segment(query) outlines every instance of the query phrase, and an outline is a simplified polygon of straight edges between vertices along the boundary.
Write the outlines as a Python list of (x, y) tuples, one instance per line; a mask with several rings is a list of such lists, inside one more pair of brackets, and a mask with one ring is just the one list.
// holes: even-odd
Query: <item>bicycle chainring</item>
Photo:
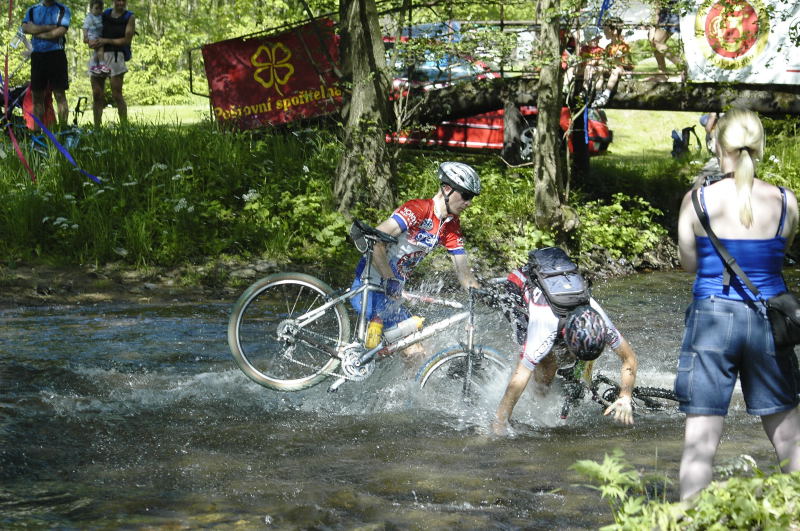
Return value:
[(346, 347), (341, 357), (341, 371), (347, 379), (357, 381), (362, 381), (371, 375), (375, 367), (375, 362), (371, 361), (365, 364), (359, 364), (359, 359), (365, 350), (357, 345)]

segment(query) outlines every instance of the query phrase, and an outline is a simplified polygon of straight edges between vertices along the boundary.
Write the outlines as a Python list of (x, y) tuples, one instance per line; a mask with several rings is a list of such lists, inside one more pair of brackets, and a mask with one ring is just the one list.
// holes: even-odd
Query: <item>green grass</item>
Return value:
[[(211, 116), (207, 102), (189, 105), (165, 105), (143, 106), (128, 106), (128, 117), (130, 122), (135, 123), (170, 125), (187, 125), (209, 120)], [(115, 124), (119, 122), (116, 107), (108, 106), (104, 109), (103, 118), (103, 124)], [(91, 126), (93, 121), (90, 99), (84, 111), (78, 122), (80, 126)]]
[(700, 113), (692, 112), (664, 111), (646, 111), (606, 109), (609, 126), (614, 132), (614, 140), (610, 147), (608, 156), (619, 158), (645, 158), (649, 159), (656, 155), (669, 158), (672, 147), (672, 141), (670, 135), (672, 130), (694, 125), (700, 139), (704, 142), (705, 131), (699, 123)]

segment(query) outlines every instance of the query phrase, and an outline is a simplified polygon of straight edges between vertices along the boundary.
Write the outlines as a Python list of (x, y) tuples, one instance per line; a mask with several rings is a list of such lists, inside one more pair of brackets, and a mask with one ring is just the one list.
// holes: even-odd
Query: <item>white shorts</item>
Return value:
[[(116, 52), (106, 51), (103, 55), (103, 63), (109, 67), (111, 71), (108, 77), (113, 77), (121, 75), (128, 71), (124, 56), (122, 52)], [(94, 57), (88, 62), (88, 67), (94, 66)]]

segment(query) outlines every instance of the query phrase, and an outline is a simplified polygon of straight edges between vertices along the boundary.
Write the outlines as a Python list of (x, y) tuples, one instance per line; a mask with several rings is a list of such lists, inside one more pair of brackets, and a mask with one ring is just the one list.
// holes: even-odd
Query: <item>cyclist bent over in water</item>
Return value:
[(631, 399), (638, 363), (634, 350), (612, 323), (598, 303), (591, 297), (588, 305), (579, 306), (572, 311), (562, 325), (558, 316), (554, 312), (542, 291), (531, 279), (526, 265), (508, 274), (509, 292), (519, 304), (509, 310), (517, 329), (517, 341), (523, 344), (521, 357), (498, 407), (492, 429), (495, 434), (502, 435), (507, 434), (509, 417), (533, 374), (536, 383), (535, 394), (545, 396), (558, 368), (557, 354), (565, 352), (580, 360), (591, 361), (597, 358), (608, 344), (615, 351), (622, 361), (619, 398), (604, 411), (607, 416), (613, 412), (615, 420), (627, 424), (633, 424)]
[[(390, 217), (378, 225), (377, 229), (398, 238), (397, 244), (387, 245), (379, 242), (375, 244), (372, 266), (369, 276), (371, 282), (384, 286), (384, 292), (370, 292), (366, 314), (368, 319), (378, 316), (383, 320), (384, 327), (388, 328), (410, 317), (410, 313), (400, 304), (399, 299), (405, 283), (416, 266), (429, 252), (440, 245), (447, 249), (452, 259), (456, 274), (461, 285), (465, 288), (480, 287), (469, 266), (459, 222), (459, 215), (470, 206), (474, 197), (480, 194), (481, 189), (479, 175), (470, 165), (457, 162), (443, 162), (437, 171), (440, 182), (439, 190), (432, 199), (412, 199), (396, 209)], [(404, 358), (411, 360), (422, 355), (423, 351), (419, 344), (404, 350)], [(353, 288), (360, 286), (365, 262), (363, 257), (356, 268)], [(361, 310), (361, 295), (351, 299), (351, 303), (357, 312)]]

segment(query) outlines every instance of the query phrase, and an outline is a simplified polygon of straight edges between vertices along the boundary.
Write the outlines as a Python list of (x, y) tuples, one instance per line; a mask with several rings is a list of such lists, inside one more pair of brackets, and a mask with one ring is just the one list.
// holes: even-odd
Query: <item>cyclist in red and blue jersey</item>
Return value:
[[(437, 171), (440, 182), (439, 190), (433, 198), (411, 200), (398, 207), (389, 218), (378, 225), (377, 229), (398, 238), (397, 244), (387, 245), (376, 243), (371, 271), (366, 272), (371, 282), (384, 286), (384, 292), (371, 292), (368, 299), (367, 317), (379, 316), (387, 328), (412, 316), (399, 302), (404, 285), (419, 262), (430, 252), (439, 246), (445, 247), (450, 255), (459, 281), (465, 289), (479, 285), (470, 268), (463, 241), (459, 219), (459, 215), (470, 206), (474, 197), (480, 194), (481, 189), (479, 175), (470, 165), (457, 162), (443, 162)], [(356, 269), (353, 287), (361, 286), (364, 276), (365, 258), (361, 259)], [(361, 296), (351, 298), (351, 304), (358, 312), (361, 308)], [(407, 357), (413, 357), (422, 350), (418, 347), (406, 351)]]

